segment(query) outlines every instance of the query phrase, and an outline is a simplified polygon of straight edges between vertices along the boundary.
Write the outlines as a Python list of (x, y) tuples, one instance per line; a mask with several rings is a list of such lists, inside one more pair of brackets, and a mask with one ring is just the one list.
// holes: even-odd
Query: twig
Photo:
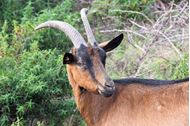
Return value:
[(147, 19), (152, 25), (153, 23), (150, 18), (149, 18), (143, 13), (136, 11), (132, 11), (122, 10), (118, 10), (114, 9), (116, 10), (111, 10), (111, 12), (117, 12), (128, 13), (132, 13), (141, 15)]
[(140, 34), (135, 31), (129, 30), (123, 30), (117, 29), (113, 29), (111, 30), (101, 30), (100, 33), (108, 33), (117, 32), (121, 32), (132, 33), (141, 37), (145, 39), (147, 38), (143, 35), (141, 34)]
[(144, 29), (145, 30), (149, 30), (147, 28), (141, 25), (140, 25), (137, 23), (131, 20), (129, 20), (131, 23), (139, 27), (140, 28)]
[(170, 40), (167, 36), (160, 31), (158, 30), (153, 30), (163, 36), (169, 43), (174, 49), (180, 57), (181, 59), (182, 57), (182, 56), (180, 52)]

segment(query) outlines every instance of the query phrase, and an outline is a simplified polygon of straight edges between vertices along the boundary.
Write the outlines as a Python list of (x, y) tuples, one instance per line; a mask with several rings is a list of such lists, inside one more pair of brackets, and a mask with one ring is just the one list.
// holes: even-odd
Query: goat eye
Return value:
[(87, 65), (83, 62), (78, 61), (77, 64), (80, 68), (85, 69), (83, 70), (87, 69)]
[(84, 65), (80, 67), (84, 70), (88, 69), (87, 68), (87, 67), (88, 66)]
[(87, 65), (84, 63), (80, 63), (79, 66), (81, 69), (86, 70), (87, 69)]
[(79, 66), (82, 66), (84, 64), (81, 62), (77, 62), (78, 67)]
[(80, 57), (77, 61), (77, 65), (81, 66), (82, 65), (83, 65), (82, 59)]

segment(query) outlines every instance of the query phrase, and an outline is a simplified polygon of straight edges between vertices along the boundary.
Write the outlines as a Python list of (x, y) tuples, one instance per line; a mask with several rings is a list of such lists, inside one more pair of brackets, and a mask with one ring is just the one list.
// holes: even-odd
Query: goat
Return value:
[(63, 64), (66, 64), (68, 76), (69, 81), (72, 88), (76, 103), (78, 109), (85, 120), (88, 126), (183, 126), (188, 125), (188, 79), (178, 80), (159, 80), (143, 79), (133, 78), (113, 80), (107, 75), (105, 68), (106, 53), (117, 47), (121, 42), (123, 38), (123, 33), (114, 38), (113, 40), (99, 44), (96, 40), (91, 29), (86, 15), (87, 9), (81, 9), (81, 16), (87, 35), (88, 40), (91, 44), (87, 45), (84, 39), (78, 31), (74, 27), (69, 24), (65, 22), (57, 21), (48, 21), (41, 24), (36, 27), (37, 31), (39, 29), (48, 27), (58, 29), (64, 32), (71, 40), (74, 46), (69, 53), (65, 53), (63, 60)]

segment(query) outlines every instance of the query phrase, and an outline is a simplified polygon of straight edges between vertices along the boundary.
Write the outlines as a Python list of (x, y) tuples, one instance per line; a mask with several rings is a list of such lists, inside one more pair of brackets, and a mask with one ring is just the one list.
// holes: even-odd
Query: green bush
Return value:
[(177, 64), (174, 68), (173, 66), (173, 72), (174, 70), (172, 77), (172, 79), (178, 79), (185, 78), (189, 77), (189, 55), (187, 54), (185, 54), (182, 58)]
[[(44, 10), (42, 10), (37, 13), (34, 8), (36, 8), (35, 3), (29, 2), (27, 2), (27, 4), (22, 10), (22, 19), (20, 16), (20, 20), (15, 20), (14, 16), (12, 19), (13, 20), (5, 19), (3, 23), (1, 24), (5, 27), (2, 27), (3, 38), (5, 39), (6, 37), (7, 44), (11, 45), (16, 44), (17, 46), (19, 45), (26, 49), (28, 48), (30, 43), (34, 41), (38, 41), (39, 47), (41, 50), (46, 49), (52, 49), (56, 48), (63, 51), (67, 50), (68, 52), (68, 47), (69, 47), (73, 46), (69, 39), (65, 36), (63, 32), (56, 30), (49, 29), (45, 29), (40, 31), (34, 31), (34, 28), (41, 23), (52, 19), (53, 20), (59, 20), (63, 21), (68, 22), (77, 28), (80, 20), (78, 12), (72, 12), (72, 7), (74, 6), (74, 2), (72, 1), (66, 0), (61, 3), (52, 9), (40, 8)], [(19, 51), (22, 52), (22, 50)]]
[(149, 15), (150, 9), (150, 5), (151, 5), (156, 1), (154, 0), (112, 0), (114, 1), (107, 0), (103, 1), (101, 0), (97, 0), (93, 3), (92, 7), (91, 12), (95, 14), (95, 15), (104, 16), (104, 17), (108, 15), (111, 16), (115, 16), (121, 20), (119, 21), (126, 20), (126, 18), (140, 18), (138, 19), (142, 20), (143, 16), (136, 13), (134, 12), (139, 12), (144, 13)]
[[(0, 105), (0, 124), (3, 126), (12, 124), (15, 125), (27, 125), (31, 122), (35, 122), (35, 120), (42, 123), (47, 122), (48, 125), (61, 125), (65, 118), (66, 118), (74, 113), (76, 114), (76, 107), (73, 99), (70, 99), (71, 95), (71, 89), (68, 82), (65, 68), (62, 64), (62, 59), (61, 52), (67, 51), (72, 44), (68, 38), (62, 32), (54, 30), (50, 30), (34, 31), (34, 28), (39, 24), (50, 19), (67, 21), (74, 25), (78, 20), (79, 13), (71, 13), (73, 4), (73, 1), (65, 0), (55, 7), (50, 9), (50, 7), (46, 8), (46, 4), (42, 6), (35, 6), (37, 1), (22, 3), (22, 5), (18, 2), (14, 2), (6, 3), (16, 6), (20, 6), (16, 9), (17, 15), (11, 15), (7, 17), (6, 13), (3, 13), (0, 24), (3, 24), (1, 28), (0, 35)], [(3, 8), (2, 12), (6, 11), (9, 15), (6, 8)], [(0, 1), (5, 5), (6, 1)]]
[(27, 0), (20, 2), (22, 1), (12, 0), (1, 0), (0, 3), (1, 12), (0, 19), (0, 25), (4, 24), (3, 23), (2, 21), (7, 20), (10, 26), (11, 26), (13, 20), (16, 20), (20, 22), (23, 17), (27, 16), (30, 18), (26, 18), (28, 19), (33, 18), (29, 17), (31, 15), (27, 15), (27, 13), (23, 13), (25, 10), (26, 12), (27, 5), (33, 5), (32, 10), (34, 16), (34, 13), (39, 13), (40, 11), (48, 8), (49, 9), (53, 8), (58, 4), (60, 4), (62, 0), (31, 0)]
[[(17, 57), (2, 57), (0, 60), (0, 102), (1, 110), (0, 125), (7, 125), (11, 121), (15, 121), (17, 117), (21, 119), (28, 119), (28, 120), (39, 117), (42, 118), (49, 118), (53, 117), (58, 118), (58, 117), (63, 119), (70, 114), (71, 114), (74, 108), (73, 102), (66, 101), (66, 97), (71, 96), (70, 85), (69, 87), (65, 69), (62, 65), (62, 56), (59, 56), (56, 50), (42, 51), (34, 50), (36, 51), (25, 52)], [(70, 106), (70, 109), (67, 107)]]

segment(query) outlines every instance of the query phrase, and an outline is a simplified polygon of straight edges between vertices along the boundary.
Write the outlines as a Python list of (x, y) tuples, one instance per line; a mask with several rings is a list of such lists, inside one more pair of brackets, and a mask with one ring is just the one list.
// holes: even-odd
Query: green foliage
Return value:
[[(72, 13), (72, 10), (71, 10), (74, 4), (74, 2), (69, 0), (65, 0), (64, 2), (58, 5), (54, 8), (50, 10), (46, 9), (40, 12), (42, 13), (36, 18), (36, 22), (35, 25), (39, 24), (48, 20), (59, 20), (63, 21), (68, 22), (75, 27), (80, 27), (76, 24), (79, 24), (80, 18), (79, 17), (79, 13), (75, 12), (76, 13)], [(66, 38), (65, 34), (57, 30), (48, 29), (44, 29), (42, 32), (38, 32), (41, 36), (39, 39), (39, 45), (40, 49), (42, 49), (53, 48), (51, 49), (57, 48), (61, 50), (67, 50), (72, 44), (68, 38)], [(78, 30), (80, 30), (79, 28)]]
[(187, 54), (185, 54), (181, 60), (179, 62), (174, 68), (175, 69), (172, 76), (173, 79), (179, 79), (189, 77), (189, 55)]
[[(40, 1), (42, 0), (19, 2), (9, 0), (11, 1), (0, 1), (4, 5), (5, 3), (8, 8), (4, 8), (0, 11), (2, 12), (0, 23), (2, 25), (0, 33), (0, 105), (0, 123), (2, 126), (11, 125), (27, 125), (31, 122), (35, 122), (38, 125), (47, 125), (43, 122), (48, 122), (48, 125), (62, 125), (63, 120), (74, 113), (78, 115), (76, 111), (76, 107), (73, 99), (70, 99), (71, 95), (71, 89), (68, 82), (65, 68), (62, 64), (62, 52), (68, 51), (69, 47), (72, 45), (69, 39), (61, 32), (54, 30), (50, 30), (34, 31), (34, 28), (39, 24), (50, 19), (66, 21), (77, 27), (76, 22), (78, 21), (79, 13), (78, 12), (72, 13), (72, 8), (74, 5), (73, 1), (66, 0), (62, 2)], [(10, 12), (14, 10), (16, 16)], [(38, 6), (40, 2), (43, 6)]]
[(10, 23), (8, 24), (11, 25), (13, 19), (14, 20), (21, 21), (22, 18), (26, 16), (30, 17), (27, 19), (33, 19), (30, 16), (32, 15), (28, 15), (26, 14), (30, 14), (26, 12), (31, 12), (31, 7), (30, 9), (29, 5), (32, 5), (32, 12), (38, 13), (42, 10), (47, 8), (50, 9), (54, 7), (58, 4), (61, 3), (62, 0), (55, 0), (57, 1), (51, 0), (26, 0), (22, 1), (16, 0), (1, 0), (0, 3), (1, 12), (0, 19), (0, 25), (2, 25), (4, 20), (6, 20)]
[[(153, 61), (152, 60), (148, 62), (152, 62), (147, 64), (149, 65), (147, 66), (145, 66), (149, 69), (153, 71), (151, 73), (158, 79), (167, 79), (169, 78), (174, 80), (176, 79), (180, 79), (187, 78), (189, 76), (189, 72), (188, 57), (189, 57), (188, 54), (184, 54), (184, 55), (181, 59), (175, 60), (177, 59), (172, 59), (172, 56), (170, 60), (160, 59), (158, 58)], [(146, 73), (142, 76), (148, 76), (149, 73)]]
[[(74, 6), (74, 2), (72, 1), (66, 0), (59, 4), (55, 7), (51, 9), (46, 9), (40, 8), (44, 10), (39, 11), (39, 13), (35, 12), (34, 5), (36, 9), (36, 3), (34, 2), (28, 2), (22, 11), (22, 18), (18, 18), (21, 20), (15, 20), (14, 16), (11, 20), (7, 19), (6, 18), (4, 22), (2, 22), (6, 28), (6, 30), (4, 26), (2, 29), (3, 33), (3, 37), (4, 39), (8, 38), (7, 43), (11, 45), (14, 44), (18, 44), (19, 47), (19, 43), (24, 43), (23, 45), (25, 49), (28, 48), (30, 43), (35, 40), (39, 42), (39, 48), (42, 49), (52, 49), (57, 48), (61, 50), (67, 50), (68, 52), (68, 48), (72, 45), (69, 39), (62, 32), (55, 30), (46, 29), (39, 31), (34, 31), (34, 28), (39, 24), (48, 20), (61, 20), (66, 22), (70, 22), (73, 26), (77, 27), (79, 23), (79, 14), (78, 12), (72, 13), (72, 7)], [(8, 25), (11, 24), (13, 25)]]
[(125, 21), (127, 17), (128, 18), (137, 18), (141, 19), (144, 18), (143, 16), (133, 12), (141, 12), (147, 14), (149, 14), (150, 9), (150, 5), (156, 1), (154, 0), (112, 0), (114, 1), (107, 0), (101, 1), (103, 0), (96, 0), (92, 6), (91, 12), (95, 14), (95, 15), (104, 16), (108, 15), (111, 16), (118, 16), (116, 17), (120, 19), (120, 21), (124, 19)]
[(0, 61), (0, 88), (5, 90), (0, 90), (0, 104), (3, 115), (0, 118), (0, 123), (5, 126), (10, 120), (10, 118), (15, 120), (17, 116), (18, 118), (28, 119), (33, 118), (36, 116), (49, 118), (52, 116), (62, 118), (68, 116), (68, 114), (72, 113), (74, 106), (73, 102), (69, 101), (66, 101), (64, 97), (67, 97), (71, 95), (71, 92), (69, 87), (65, 69), (62, 65), (62, 56), (59, 56), (55, 50), (44, 51), (40, 51), (37, 50), (33, 51), (24, 52), (16, 58), (12, 57), (2, 57)]

